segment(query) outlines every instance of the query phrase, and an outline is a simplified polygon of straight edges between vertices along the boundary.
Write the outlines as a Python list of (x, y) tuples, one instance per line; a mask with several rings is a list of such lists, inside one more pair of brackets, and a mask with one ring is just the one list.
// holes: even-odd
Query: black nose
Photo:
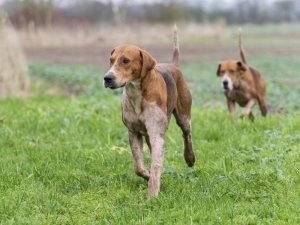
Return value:
[(110, 73), (104, 77), (105, 84), (106, 83), (111, 83), (114, 79), (115, 78), (114, 75), (113, 75)]
[(223, 81), (223, 86), (226, 87), (228, 86), (228, 81), (226, 80)]
[(109, 87), (112, 88), (115, 84), (115, 78), (116, 78), (112, 72), (109, 72), (105, 74), (104, 79), (104, 84), (105, 88)]

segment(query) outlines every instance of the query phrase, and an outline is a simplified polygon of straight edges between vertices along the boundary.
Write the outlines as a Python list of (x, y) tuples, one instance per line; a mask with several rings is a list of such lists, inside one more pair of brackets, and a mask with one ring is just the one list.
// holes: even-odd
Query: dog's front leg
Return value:
[(164, 156), (164, 138), (165, 134), (168, 124), (168, 120), (166, 115), (160, 108), (156, 107), (149, 107), (146, 111), (144, 115), (145, 123), (151, 147), (151, 158), (150, 177), (148, 183), (148, 192), (150, 197), (155, 197), (159, 194), (160, 188), (160, 181), (163, 164)]
[(250, 99), (246, 105), (242, 110), (241, 118), (246, 117), (244, 116), (249, 116), (249, 117), (253, 122), (254, 118), (254, 117), (251, 111), (252, 111), (252, 109), (256, 103), (256, 100), (254, 99)]
[(134, 167), (135, 173), (139, 176), (143, 177), (144, 179), (149, 180), (150, 174), (148, 170), (144, 168), (143, 151), (143, 142), (141, 134), (131, 132), (130, 130), (129, 133), (129, 138), (130, 146), (132, 151), (134, 162)]
[(227, 106), (231, 116), (232, 121), (236, 120), (235, 119), (235, 102), (231, 101), (232, 100), (227, 99)]
[(160, 182), (162, 169), (163, 165), (164, 155), (164, 138), (162, 134), (158, 133), (157, 134), (153, 134), (149, 136), (151, 147), (151, 160), (150, 177), (148, 183), (148, 191), (150, 196), (153, 197), (157, 196), (160, 190)]

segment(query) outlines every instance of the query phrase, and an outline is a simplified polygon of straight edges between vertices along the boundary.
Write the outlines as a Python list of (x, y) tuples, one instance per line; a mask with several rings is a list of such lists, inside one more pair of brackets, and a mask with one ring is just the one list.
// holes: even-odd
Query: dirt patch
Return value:
[[(30, 62), (37, 62), (57, 64), (72, 64), (95, 65), (108, 66), (108, 58), (111, 51), (115, 46), (121, 43), (133, 43), (147, 50), (160, 62), (170, 62), (172, 53), (173, 25), (137, 24), (133, 26), (114, 26), (84, 27), (72, 30), (57, 28), (46, 29), (20, 30), (19, 34), (21, 42), (25, 49), (25, 52)], [(181, 62), (188, 62), (199, 63), (204, 60), (210, 60), (217, 61), (227, 58), (238, 58), (237, 49), (237, 33), (233, 29), (222, 24), (179, 24), (178, 29)], [(279, 25), (276, 29), (271, 31), (261, 26), (256, 33), (247, 32), (254, 28), (244, 26), (244, 44), (246, 55), (250, 58), (259, 56), (274, 55), (286, 56), (299, 55), (300, 49), (300, 44), (299, 39), (300, 35), (293, 26)]]
[[(37, 62), (42, 63), (75, 65), (73, 64), (93, 65), (108, 66), (108, 59), (113, 46), (106, 46), (102, 47), (98, 46), (82, 46), (78, 47), (53, 47), (49, 48), (41, 47), (29, 47), (25, 48), (25, 54), (27, 57), (29, 62)], [(181, 62), (185, 62), (200, 63), (205, 60), (214, 60), (218, 61), (227, 58), (238, 58), (236, 45), (206, 44), (204, 45), (185, 45), (180, 48), (180, 56)], [(293, 56), (299, 55), (300, 51), (300, 47), (279, 47), (281, 46), (274, 47), (269, 46), (265, 47), (257, 47), (249, 49), (246, 49), (246, 53), (249, 58), (268, 55)], [(172, 51), (172, 46), (161, 45), (163, 46), (155, 45), (142, 46), (148, 51), (160, 62), (166, 62), (171, 61)]]

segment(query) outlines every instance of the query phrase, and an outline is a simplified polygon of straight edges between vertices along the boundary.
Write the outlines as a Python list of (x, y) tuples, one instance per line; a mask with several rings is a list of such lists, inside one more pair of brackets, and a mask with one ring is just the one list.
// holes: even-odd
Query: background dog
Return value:
[[(176, 121), (183, 133), (184, 143), (184, 156), (188, 166), (193, 166), (195, 162), (195, 157), (192, 146), (191, 131), (191, 109), (192, 101), (191, 94), (181, 72), (178, 67), (179, 61), (179, 54), (177, 33), (177, 29), (175, 25), (174, 38), (173, 64), (157, 64), (153, 57), (146, 51), (134, 45), (122, 45), (115, 48), (111, 53), (110, 61), (111, 69), (105, 74), (104, 81), (104, 86), (112, 89), (124, 87), (122, 102), (122, 118), (125, 125), (128, 129), (130, 146), (133, 154), (135, 173), (140, 176), (148, 180), (148, 191), (150, 196), (157, 196), (160, 189), (160, 179), (164, 156), (164, 138), (170, 119), (172, 113), (175, 117)], [(151, 168), (149, 170), (144, 167), (143, 153), (142, 146), (144, 136), (151, 152)]]
[(242, 118), (248, 116), (253, 122), (254, 116), (252, 112), (252, 109), (255, 105), (257, 101), (262, 115), (266, 117), (267, 111), (267, 106), (265, 94), (266, 90), (265, 86), (265, 82), (260, 72), (257, 70), (247, 65), (245, 55), (242, 46), (241, 35), (241, 31), (239, 31), (239, 50), (241, 61), (233, 60), (226, 60), (221, 62), (218, 66), (217, 72), (217, 76), (221, 78), (222, 87), (223, 87), (225, 95), (227, 99), (227, 105), (229, 111), (231, 114), (233, 120), (235, 116), (235, 103), (237, 103), (242, 107), (243, 107), (241, 115)]

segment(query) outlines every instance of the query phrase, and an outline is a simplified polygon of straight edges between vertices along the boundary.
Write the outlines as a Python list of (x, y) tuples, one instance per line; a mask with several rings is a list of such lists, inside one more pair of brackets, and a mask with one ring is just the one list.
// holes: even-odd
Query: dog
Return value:
[[(150, 197), (154, 197), (158, 196), (160, 189), (160, 181), (164, 157), (164, 138), (167, 130), (171, 115), (174, 115), (177, 124), (182, 130), (184, 142), (184, 157), (186, 162), (189, 167), (193, 166), (195, 162), (195, 156), (192, 145), (191, 132), (191, 115), (192, 97), (189, 89), (179, 68), (179, 53), (177, 28), (175, 25), (174, 30), (174, 41), (173, 60), (172, 64), (160, 64), (146, 51), (134, 45), (125, 44), (117, 47), (112, 50), (110, 58), (110, 68), (104, 77), (104, 87), (114, 89), (124, 87), (122, 98), (122, 118), (123, 122), (128, 129), (129, 141), (133, 156), (135, 173), (148, 181), (148, 193)], [(143, 136), (151, 152), (151, 164), (150, 169), (144, 168), (143, 151)]]
[(254, 116), (252, 110), (256, 103), (258, 103), (262, 116), (266, 116), (268, 111), (265, 93), (266, 93), (266, 87), (265, 82), (260, 72), (252, 67), (248, 66), (242, 46), (242, 42), (241, 31), (239, 31), (239, 50), (241, 61), (234, 60), (230, 60), (222, 61), (218, 66), (217, 72), (217, 76), (221, 78), (221, 84), (225, 94), (227, 101), (227, 106), (233, 120), (235, 119), (235, 103), (239, 103), (239, 106), (243, 107), (241, 115), (241, 118), (248, 117), (252, 121), (254, 121)]

